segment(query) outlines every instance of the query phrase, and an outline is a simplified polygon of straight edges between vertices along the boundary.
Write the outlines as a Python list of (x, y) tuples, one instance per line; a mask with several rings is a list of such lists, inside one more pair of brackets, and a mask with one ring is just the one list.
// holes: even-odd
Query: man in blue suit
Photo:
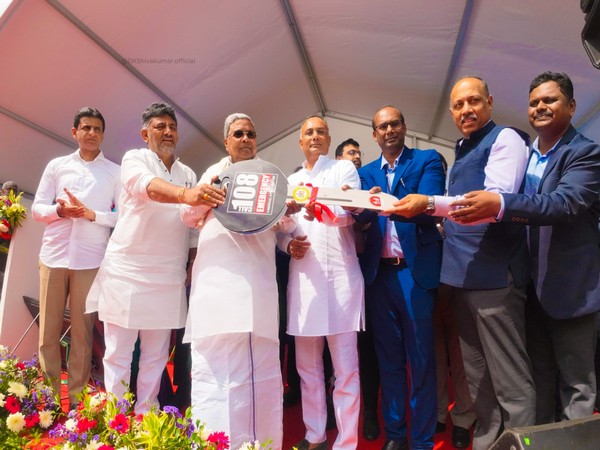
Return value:
[(533, 79), (529, 91), (529, 122), (539, 135), (533, 143), (525, 179), (519, 194), (497, 194), (479, 191), (466, 194), (465, 199), (454, 203), (463, 207), (451, 213), (455, 220), (467, 223), (493, 216), (504, 222), (522, 223), (528, 226), (528, 241), (531, 257), (531, 273), (536, 294), (528, 301), (527, 320), (527, 349), (531, 358), (537, 395), (536, 414), (537, 424), (555, 421), (555, 381), (559, 379), (560, 409), (560, 420), (572, 419), (593, 414), (596, 393), (596, 383), (594, 373), (594, 350), (597, 333), (596, 319), (600, 306), (600, 234), (598, 227), (600, 208), (600, 146), (576, 131), (570, 122), (576, 107), (571, 79), (564, 73), (545, 72)]
[[(440, 274), (442, 240), (432, 217), (421, 215), (410, 221), (397, 221), (370, 211), (363, 211), (355, 214), (357, 222), (370, 225), (366, 233), (365, 250), (360, 259), (366, 286), (365, 301), (374, 337), (381, 378), (383, 415), (385, 423), (386, 441), (383, 450), (408, 449), (406, 410), (408, 389), (407, 380), (407, 364), (411, 371), (410, 403), (411, 407), (411, 449), (432, 449), (437, 417), (437, 408), (434, 349), (433, 342), (433, 307)], [(381, 157), (359, 170), (363, 190), (375, 187), (400, 198), (410, 193), (439, 194), (444, 193), (444, 173), (440, 158), (435, 150), (418, 150), (404, 146), (406, 126), (402, 113), (394, 106), (384, 106), (375, 113), (373, 120), (373, 137), (383, 151)]]

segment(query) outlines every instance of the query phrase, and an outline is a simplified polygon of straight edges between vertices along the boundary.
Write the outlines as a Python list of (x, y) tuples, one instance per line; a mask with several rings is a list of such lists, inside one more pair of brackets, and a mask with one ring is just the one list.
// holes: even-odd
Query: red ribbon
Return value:
[(306, 186), (311, 188), (310, 198), (308, 203), (314, 205), (315, 217), (318, 222), (322, 223), (323, 221), (322, 213), (324, 212), (334, 224), (337, 220), (337, 217), (329, 207), (321, 203), (316, 201), (318, 191), (318, 187), (314, 187), (311, 183), (307, 183)]

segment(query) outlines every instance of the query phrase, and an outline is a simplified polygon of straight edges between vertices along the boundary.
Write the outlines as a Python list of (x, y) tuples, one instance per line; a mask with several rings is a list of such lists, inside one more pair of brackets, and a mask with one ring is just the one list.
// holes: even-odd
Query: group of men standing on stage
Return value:
[[(491, 120), (493, 99), (484, 80), (468, 76), (457, 81), (450, 95), (450, 113), (462, 136), (456, 143), (456, 158), (447, 180), (439, 153), (405, 146), (407, 124), (401, 110), (389, 104), (378, 109), (372, 119), (373, 137), (381, 149), (381, 157), (366, 165), (328, 157), (331, 138), (326, 120), (316, 115), (304, 120), (298, 142), (305, 159), (301, 169), (289, 177), (289, 184), (389, 192), (400, 200), (387, 212), (332, 206), (329, 214), (320, 214), (321, 205), (288, 203), (285, 215), (272, 227), (256, 235), (230, 232), (215, 217), (212, 209), (224, 203), (226, 192), (215, 183), (222, 172), (237, 162), (256, 159), (256, 129), (249, 115), (235, 113), (224, 120), (224, 147), (229, 155), (209, 168), (197, 182), (195, 173), (173, 155), (178, 139), (176, 111), (165, 103), (154, 103), (143, 112), (141, 136), (149, 148), (129, 150), (120, 167), (105, 159), (100, 148), (106, 127), (99, 110), (83, 107), (75, 117), (72, 133), (80, 148), (74, 153), (51, 161), (44, 171), (31, 212), (46, 225), (40, 257), (40, 361), (44, 372), (60, 389), (60, 330), (67, 297), (71, 308), (72, 347), (69, 359), (69, 396), (72, 406), (89, 378), (94, 312), (104, 322), (105, 342), (104, 370), (106, 390), (122, 396), (130, 380), (132, 355), (136, 339), (141, 339), (136, 412), (144, 412), (156, 405), (161, 376), (168, 358), (171, 329), (185, 327), (192, 351), (192, 408), (194, 417), (230, 435), (233, 449), (246, 441), (271, 439), (274, 450), (282, 448), (283, 386), (279, 367), (278, 312), (275, 260), (276, 247), (290, 255), (287, 332), (295, 337), (297, 369), (300, 376), (305, 437), (297, 446), (299, 450), (327, 449), (323, 348), (326, 339), (334, 369), (333, 403), (338, 433), (332, 449), (357, 449), (360, 400), (358, 331), (371, 328), (380, 372), (386, 441), (382, 450), (432, 449), (438, 418), (433, 316), (439, 282), (446, 284), (457, 325), (464, 368), (476, 419), (473, 449), (488, 449), (504, 428), (553, 421), (557, 410), (563, 420), (592, 414), (595, 400), (594, 355), (600, 299), (600, 147), (577, 132), (570, 123), (576, 108), (571, 81), (565, 74), (546, 72), (532, 80), (529, 95), (529, 122), (539, 136), (532, 142), (521, 130), (497, 125)], [(444, 217), (445, 240), (438, 230), (439, 217)], [(191, 284), (188, 312), (185, 286)], [(559, 408), (554, 402), (558, 379)]]

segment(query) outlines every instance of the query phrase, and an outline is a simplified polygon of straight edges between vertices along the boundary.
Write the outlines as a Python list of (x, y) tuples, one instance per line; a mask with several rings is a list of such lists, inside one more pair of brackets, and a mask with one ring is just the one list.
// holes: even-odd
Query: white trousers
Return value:
[(262, 444), (267, 438), (272, 440), (270, 447), (274, 450), (281, 450), (283, 434), (283, 387), (280, 368), (278, 341), (257, 336), (250, 332), (218, 335), (192, 340), (192, 412), (194, 421), (199, 420), (205, 423), (207, 428), (213, 431), (223, 431), (230, 437), (230, 448), (237, 449), (245, 442), (259, 440)]
[(148, 330), (128, 329), (114, 324), (104, 322), (105, 354), (103, 359), (104, 367), (104, 380), (106, 390), (121, 399), (129, 387), (131, 372), (132, 356), (138, 336), (140, 337), (140, 353), (135, 410), (137, 414), (144, 413), (150, 410), (152, 406), (159, 406), (157, 398), (160, 386), (161, 378), (168, 359), (171, 329)]
[(324, 340), (326, 337), (332, 359), (335, 381), (333, 395), (333, 402), (338, 434), (332, 448), (334, 450), (348, 450), (357, 448), (358, 438), (358, 427), (360, 403), (360, 383), (358, 365), (357, 332), (350, 332), (322, 337), (295, 336), (297, 369), (301, 379), (301, 386), (303, 418), (306, 429), (305, 438), (311, 443), (320, 443), (326, 440), (326, 424), (327, 416), (323, 361)]

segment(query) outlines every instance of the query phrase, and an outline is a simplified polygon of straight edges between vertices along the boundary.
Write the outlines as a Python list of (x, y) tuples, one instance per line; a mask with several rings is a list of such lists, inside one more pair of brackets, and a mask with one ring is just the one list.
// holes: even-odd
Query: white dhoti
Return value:
[(279, 358), (279, 341), (258, 336), (253, 333), (246, 332), (211, 336), (192, 340), (192, 411), (194, 420), (199, 420), (205, 423), (207, 428), (213, 431), (223, 431), (231, 438), (230, 449), (239, 448), (244, 442), (258, 440), (262, 443), (268, 439), (272, 440), (271, 449), (278, 450), (282, 449), (283, 423), (283, 407), (282, 403), (283, 389)]

